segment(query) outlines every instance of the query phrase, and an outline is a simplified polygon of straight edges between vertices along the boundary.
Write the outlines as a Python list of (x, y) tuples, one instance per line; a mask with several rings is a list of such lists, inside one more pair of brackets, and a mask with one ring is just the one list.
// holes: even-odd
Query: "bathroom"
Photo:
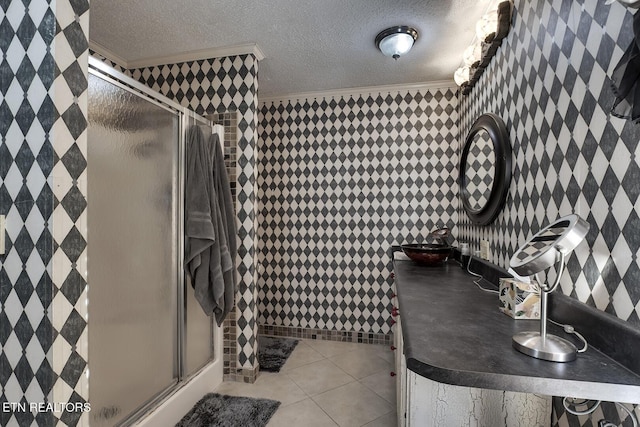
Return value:
[[(515, 1), (511, 31), (469, 95), (461, 95), (452, 80), (399, 86), (391, 82), (306, 94), (301, 91), (265, 96), (261, 90), (261, 52), (250, 49), (241, 54), (195, 61), (207, 70), (188, 84), (203, 91), (174, 97), (202, 115), (233, 113), (238, 122), (236, 188), (240, 243), (238, 307), (226, 347), (236, 352), (225, 373), (226, 379), (251, 382), (256, 378), (256, 337), (265, 333), (386, 344), (391, 342), (391, 262), (387, 249), (446, 225), (457, 239), (478, 248), (482, 239), (491, 242), (490, 261), (504, 267), (520, 244), (545, 225), (564, 214), (578, 213), (592, 225), (587, 241), (572, 254), (560, 291), (640, 328), (639, 215), (638, 124), (611, 116), (610, 73), (633, 40), (632, 21), (635, 10), (618, 2), (546, 0), (542, 2)], [(99, 2), (31, 1), (26, 12), (23, 2), (3, 3), (3, 64), (0, 215), (7, 215), (7, 253), (0, 256), (0, 344), (0, 368), (4, 402), (40, 402), (52, 392), (52, 402), (89, 402), (90, 386), (85, 374), (92, 364), (87, 349), (91, 313), (86, 303), (89, 284), (86, 253), (92, 237), (87, 232), (87, 145), (86, 118), (90, 17)], [(501, 115), (510, 131), (513, 154), (513, 179), (505, 207), (491, 226), (476, 226), (469, 221), (459, 205), (457, 171), (461, 145), (475, 118), (486, 111)], [(153, 71), (177, 77), (185, 71), (169, 62), (132, 68), (132, 76), (167, 96)], [(60, 420), (67, 425), (88, 425), (87, 419), (68, 416)], [(46, 413), (24, 425), (51, 425)], [(23, 425), (14, 419), (2, 418), (0, 424)], [(327, 200), (311, 198), (321, 188)], [(305, 135), (304, 142), (296, 142), (296, 131)]]

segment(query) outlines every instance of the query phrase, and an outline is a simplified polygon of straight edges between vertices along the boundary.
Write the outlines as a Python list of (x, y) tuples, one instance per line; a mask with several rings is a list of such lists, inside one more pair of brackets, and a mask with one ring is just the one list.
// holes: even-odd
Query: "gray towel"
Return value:
[(187, 133), (187, 169), (186, 177), (185, 220), (185, 264), (188, 272), (193, 278), (202, 261), (202, 254), (209, 249), (215, 240), (215, 232), (211, 216), (210, 197), (210, 185), (208, 176), (211, 166), (204, 142), (204, 135), (198, 126), (192, 126)]
[[(193, 126), (187, 133), (187, 166), (185, 212), (185, 268), (191, 279), (195, 296), (205, 313), (216, 318), (216, 322), (220, 325), (232, 307), (235, 290), (235, 266), (233, 260), (237, 249), (235, 241), (235, 219), (229, 217), (228, 208), (221, 206), (221, 202), (226, 202), (227, 198), (223, 193), (228, 192), (230, 201), (230, 190), (223, 157), (221, 169), (218, 158), (222, 157), (218, 139), (206, 141), (202, 132), (197, 126)], [(229, 234), (229, 222), (233, 225), (233, 234), (231, 240)], [(231, 203), (231, 216), (234, 208)]]
[(220, 316), (224, 308), (224, 281), (220, 264), (220, 253), (219, 230), (220, 210), (217, 205), (217, 197), (215, 193), (215, 184), (213, 180), (213, 153), (201, 130), (198, 126), (192, 126), (187, 135), (187, 169), (185, 211), (185, 267), (191, 278), (191, 283), (194, 289), (195, 298), (208, 316)]
[(224, 160), (223, 148), (217, 134), (212, 134), (209, 139), (209, 146), (213, 151), (214, 179), (221, 217), (222, 233), (226, 246), (221, 246), (221, 260), (224, 285), (224, 308), (222, 314), (222, 320), (234, 305), (234, 298), (236, 291), (236, 272), (235, 259), (237, 252), (237, 236), (236, 219), (229, 181)]

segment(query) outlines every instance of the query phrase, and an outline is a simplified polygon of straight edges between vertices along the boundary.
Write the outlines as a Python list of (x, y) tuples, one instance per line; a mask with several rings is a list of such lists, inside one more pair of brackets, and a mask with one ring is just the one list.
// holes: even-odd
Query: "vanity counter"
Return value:
[[(538, 320), (515, 320), (499, 311), (498, 294), (482, 291), (473, 282), (476, 278), (466, 272), (454, 260), (435, 267), (420, 266), (410, 261), (394, 260), (395, 283), (401, 320), (401, 325), (407, 369), (436, 382), (467, 387), (561, 396), (568, 396), (640, 404), (640, 376), (591, 346), (585, 353), (579, 353), (575, 361), (563, 363), (551, 362), (533, 358), (519, 352), (512, 347), (512, 336), (519, 332), (540, 329)], [(583, 343), (549, 323), (548, 332), (574, 342), (579, 349)], [(483, 280), (482, 286), (495, 289), (495, 285)]]

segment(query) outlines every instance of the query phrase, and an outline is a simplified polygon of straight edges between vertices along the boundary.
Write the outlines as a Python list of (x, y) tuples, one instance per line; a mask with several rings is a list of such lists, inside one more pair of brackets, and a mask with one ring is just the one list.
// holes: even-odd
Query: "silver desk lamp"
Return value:
[[(576, 359), (576, 348), (571, 342), (556, 336), (547, 334), (547, 302), (548, 294), (554, 291), (559, 284), (565, 265), (565, 257), (581, 243), (589, 229), (589, 224), (577, 215), (568, 215), (557, 220), (540, 231), (519, 248), (510, 260), (510, 267), (521, 276), (534, 276), (541, 289), (540, 304), (540, 332), (522, 332), (513, 336), (512, 341), (514, 349), (535, 358), (558, 362), (567, 362)], [(543, 284), (538, 280), (537, 274), (542, 271), (555, 265), (557, 276), (553, 285)]]

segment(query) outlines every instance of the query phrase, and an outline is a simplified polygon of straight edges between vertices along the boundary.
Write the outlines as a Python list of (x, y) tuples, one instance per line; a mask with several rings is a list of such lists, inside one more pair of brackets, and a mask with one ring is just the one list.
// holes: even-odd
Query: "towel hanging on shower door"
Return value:
[(229, 184), (218, 136), (214, 134), (206, 142), (204, 135), (198, 126), (192, 126), (187, 133), (187, 158), (185, 212), (185, 268), (191, 279), (195, 296), (205, 313), (210, 316), (214, 316), (219, 326), (233, 306), (233, 297), (235, 293), (235, 254), (237, 250), (235, 224)]
[(237, 252), (237, 234), (236, 219), (230, 184), (227, 173), (224, 157), (224, 151), (219, 136), (214, 132), (209, 138), (209, 146), (213, 153), (213, 169), (215, 188), (215, 192), (218, 198), (218, 205), (220, 210), (221, 220), (221, 232), (227, 245), (221, 248), (221, 264), (224, 286), (224, 306), (219, 325), (233, 307), (236, 290), (236, 267), (235, 260)]

